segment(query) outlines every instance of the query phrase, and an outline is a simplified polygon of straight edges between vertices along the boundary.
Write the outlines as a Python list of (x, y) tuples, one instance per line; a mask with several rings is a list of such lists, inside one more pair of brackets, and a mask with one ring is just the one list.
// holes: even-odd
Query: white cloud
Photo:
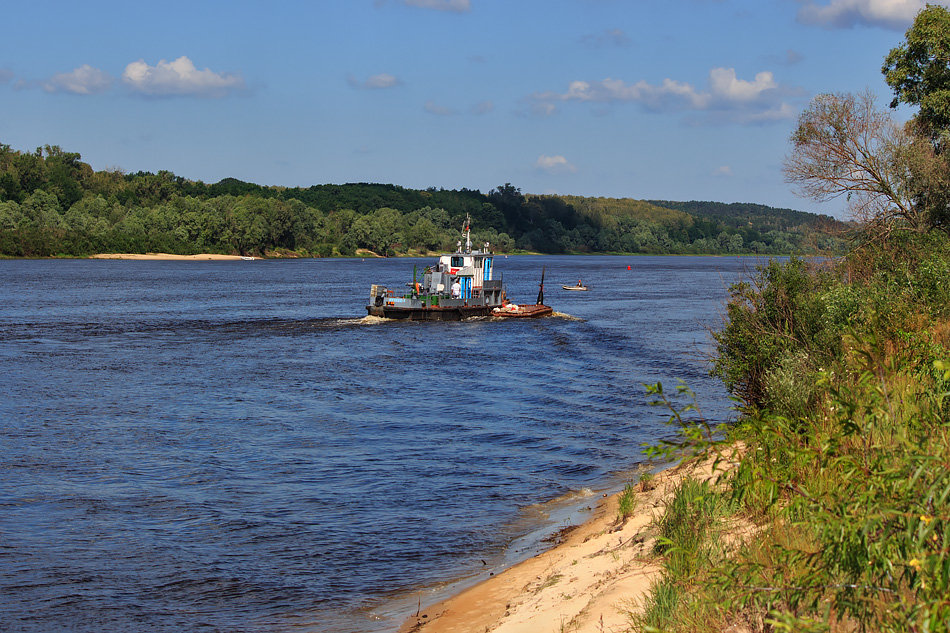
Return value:
[(452, 12), (466, 12), (470, 11), (470, 0), (403, 0), (405, 5), (421, 8)]
[[(898, 30), (906, 29), (912, 22), (918, 12), (925, 8), (926, 0), (829, 0), (825, 5), (812, 0), (799, 0), (803, 4), (798, 13), (798, 20), (803, 23), (820, 25), (829, 28), (849, 28), (859, 25), (877, 26)], [(935, 4), (946, 4), (946, 2), (939, 2)]]
[(728, 165), (720, 166), (713, 171), (713, 176), (724, 177), (729, 177), (733, 175), (732, 167)]
[(714, 97), (729, 102), (739, 103), (756, 101), (766, 91), (776, 89), (777, 85), (771, 72), (760, 72), (755, 75), (754, 81), (747, 81), (738, 79), (735, 70), (731, 68), (716, 68), (710, 71), (710, 82), (711, 92)]
[(244, 90), (245, 84), (243, 78), (238, 75), (227, 73), (216, 73), (208, 69), (198, 70), (188, 57), (182, 56), (171, 62), (162, 59), (154, 66), (150, 66), (141, 59), (127, 65), (122, 76), (123, 82), (134, 91), (149, 96), (194, 96), (218, 98), (235, 91)]
[(552, 174), (573, 173), (578, 169), (572, 164), (562, 155), (556, 155), (552, 156), (544, 155), (540, 155), (535, 164), (535, 167), (541, 170)]
[[(717, 119), (726, 119), (735, 122), (750, 122), (792, 117), (791, 108), (782, 102), (782, 97), (794, 91), (779, 85), (770, 71), (759, 72), (752, 80), (739, 79), (734, 68), (714, 68), (709, 73), (708, 89), (699, 89), (691, 84), (667, 78), (657, 85), (642, 80), (631, 85), (622, 80), (609, 78), (599, 81), (575, 81), (570, 83), (565, 93), (546, 92), (533, 95), (533, 100), (537, 103), (553, 107), (553, 103), (558, 101), (607, 102), (632, 102), (654, 111), (706, 111), (718, 113)], [(724, 118), (721, 113), (732, 113)]]
[(747, 123), (758, 123), (778, 121), (793, 119), (798, 115), (797, 110), (790, 104), (783, 102), (774, 106), (760, 111), (747, 113), (745, 117), (739, 117), (740, 122)]
[(437, 105), (431, 99), (424, 104), (424, 110), (429, 113), (439, 116), (452, 116), (457, 114), (456, 110), (448, 107)]
[(353, 77), (348, 77), (348, 81), (350, 85), (357, 88), (374, 89), (383, 89), (390, 88), (401, 85), (401, 81), (396, 77), (387, 73), (381, 73), (368, 77), (365, 81), (361, 82)]
[(44, 90), (51, 93), (60, 92), (66, 92), (79, 95), (89, 95), (103, 92), (111, 88), (114, 79), (106, 72), (85, 64), (68, 73), (60, 73), (53, 76), (41, 84)]

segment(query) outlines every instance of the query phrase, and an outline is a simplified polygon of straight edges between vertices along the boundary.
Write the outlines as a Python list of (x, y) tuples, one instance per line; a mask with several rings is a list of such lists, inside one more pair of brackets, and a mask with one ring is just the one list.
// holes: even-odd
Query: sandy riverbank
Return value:
[(140, 260), (240, 260), (245, 259), (241, 256), (235, 255), (207, 254), (185, 255), (179, 255), (164, 253), (148, 253), (146, 254), (98, 254), (90, 256), (90, 258), (101, 259), (117, 259)]
[(660, 571), (659, 561), (650, 555), (653, 544), (650, 525), (655, 515), (659, 515), (678, 483), (687, 476), (702, 479), (720, 475), (727, 466), (721, 463), (716, 474), (711, 461), (680, 466), (663, 471), (654, 477), (648, 490), (638, 492), (635, 513), (622, 525), (618, 520), (618, 494), (602, 499), (589, 520), (579, 526), (562, 531), (555, 547), (510, 568), (448, 599), (425, 608), (405, 621), (399, 633), (528, 633), (570, 631), (574, 633), (621, 633), (630, 629), (629, 614), (640, 609), (652, 583)]

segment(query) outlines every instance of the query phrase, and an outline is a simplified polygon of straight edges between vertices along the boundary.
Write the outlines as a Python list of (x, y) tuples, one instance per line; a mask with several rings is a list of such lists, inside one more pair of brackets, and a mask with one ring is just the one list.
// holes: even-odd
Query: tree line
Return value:
[(0, 257), (84, 256), (100, 252), (240, 253), (245, 255), (354, 256), (361, 248), (383, 255), (417, 254), (454, 248), (465, 218), (470, 216), (474, 243), (489, 242), (498, 252), (702, 254), (743, 253), (784, 254), (833, 250), (839, 241), (822, 226), (840, 225), (825, 216), (755, 205), (527, 195), (508, 182), (485, 194), (477, 190), (411, 189), (385, 184), (358, 183), (291, 188), (259, 185), (230, 178), (212, 184), (186, 179), (169, 171), (125, 173), (116, 169), (95, 171), (78, 154), (49, 145), (30, 151), (18, 151), (0, 142)]

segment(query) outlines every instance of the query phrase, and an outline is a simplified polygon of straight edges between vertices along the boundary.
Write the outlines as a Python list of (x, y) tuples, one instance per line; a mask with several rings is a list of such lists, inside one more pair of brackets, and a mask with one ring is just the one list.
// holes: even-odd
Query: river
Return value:
[[(0, 629), (14, 631), (300, 631), (360, 633), (395, 630), (405, 614), (406, 596), (435, 591), (447, 581), (477, 576), (530, 552), (522, 537), (556, 521), (549, 509), (618, 486), (643, 459), (641, 445), (669, 435), (668, 413), (651, 405), (642, 383), (684, 381), (697, 393), (706, 417), (724, 421), (732, 412), (719, 380), (708, 377), (709, 328), (720, 326), (728, 286), (756, 264), (750, 259), (699, 257), (496, 257), (495, 268), (515, 301), (535, 302), (542, 266), (546, 274), (545, 299), (560, 316), (535, 320), (403, 323), (364, 318), (370, 283), (400, 286), (431, 259), (344, 259), (229, 261), (0, 260)], [(561, 290), (581, 278), (591, 289), (586, 293)]]

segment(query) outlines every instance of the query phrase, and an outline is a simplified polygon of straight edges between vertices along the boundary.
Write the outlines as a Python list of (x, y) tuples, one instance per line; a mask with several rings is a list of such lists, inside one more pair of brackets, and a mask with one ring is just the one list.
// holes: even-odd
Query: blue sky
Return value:
[(436, 187), (489, 190), (508, 181), (527, 193), (760, 203), (845, 216), (845, 200), (819, 206), (796, 196), (782, 178), (781, 166), (798, 113), (819, 92), (873, 90), (883, 106), (891, 98), (879, 70), (887, 52), (900, 42), (924, 0), (322, 0), (111, 2), (13, 2), (4, 8), (4, 37), (0, 39), (0, 141), (22, 151), (50, 143), (81, 154), (95, 169), (170, 170), (181, 176), (213, 183), (228, 176), (261, 184), (293, 186), (350, 182), (383, 182), (415, 188)]

